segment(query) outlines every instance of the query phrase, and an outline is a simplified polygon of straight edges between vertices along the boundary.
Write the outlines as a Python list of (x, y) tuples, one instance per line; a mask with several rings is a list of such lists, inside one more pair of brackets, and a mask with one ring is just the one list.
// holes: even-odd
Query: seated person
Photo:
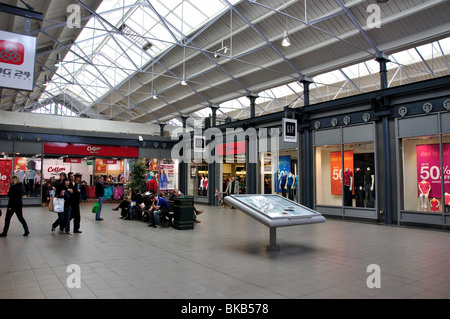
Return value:
[[(177, 189), (175, 189), (172, 194), (169, 198), (170, 201), (174, 201), (176, 197), (182, 196), (183, 194)], [(194, 205), (193, 218), (194, 218), (194, 222), (198, 223), (202, 222), (197, 219), (197, 215), (203, 213), (203, 210), (197, 210)]]
[(167, 214), (168, 216), (169, 210), (170, 210), (169, 205), (166, 200), (162, 197), (157, 196), (152, 194), (148, 198), (150, 202), (149, 213), (150, 224), (147, 226), (156, 227), (161, 227), (161, 215), (164, 219)]
[(117, 210), (121, 209), (121, 215), (120, 219), (130, 219), (130, 201), (131, 200), (125, 199), (121, 201), (121, 203), (116, 207), (111, 209), (114, 211), (119, 211)]
[(141, 205), (144, 201), (144, 199), (140, 189), (136, 187), (133, 192), (132, 198), (131, 201), (135, 203), (130, 210), (130, 218), (136, 218), (141, 219), (142, 217), (142, 210)]

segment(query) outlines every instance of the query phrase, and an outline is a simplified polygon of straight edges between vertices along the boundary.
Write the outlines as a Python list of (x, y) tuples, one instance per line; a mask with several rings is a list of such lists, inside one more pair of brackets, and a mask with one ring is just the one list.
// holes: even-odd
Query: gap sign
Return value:
[(283, 118), (283, 134), (284, 142), (297, 142), (297, 121), (298, 120), (294, 119)]

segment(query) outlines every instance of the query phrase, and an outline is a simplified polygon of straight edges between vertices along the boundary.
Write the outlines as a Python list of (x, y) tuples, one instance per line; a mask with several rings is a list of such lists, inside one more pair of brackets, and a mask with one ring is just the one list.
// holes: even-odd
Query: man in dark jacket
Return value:
[(96, 220), (100, 221), (104, 219), (100, 217), (100, 216), (102, 208), (103, 199), (104, 195), (104, 188), (103, 183), (104, 181), (103, 176), (100, 176), (97, 183), (96, 182), (95, 189), (96, 197), (98, 200), (99, 205), (99, 209), (97, 213), (96, 214)]
[(15, 212), (23, 227), (24, 231), (24, 236), (28, 236), (30, 232), (29, 231), (27, 224), (23, 216), (22, 209), (23, 205), (22, 198), (22, 184), (17, 176), (13, 176), (11, 179), (11, 186), (9, 190), (7, 195), (9, 198), (7, 207), (7, 211), (5, 217), (4, 227), (3, 231), (0, 235), (0, 237), (6, 237), (8, 232), (11, 218)]

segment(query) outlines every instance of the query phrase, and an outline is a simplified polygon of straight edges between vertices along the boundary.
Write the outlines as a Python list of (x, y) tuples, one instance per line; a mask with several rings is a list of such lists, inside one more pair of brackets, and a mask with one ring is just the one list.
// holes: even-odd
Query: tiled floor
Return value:
[[(30, 227), (31, 235), (26, 239), (17, 218), (13, 217), (8, 237), (0, 239), (0, 298), (169, 298), (173, 299), (288, 298), (450, 298), (450, 233), (444, 231), (369, 224), (328, 219), (325, 223), (277, 228), (277, 241), (281, 249), (277, 252), (268, 252), (265, 247), (269, 242), (269, 229), (241, 212), (229, 208), (221, 209), (204, 205), (196, 205), (205, 210), (194, 230), (155, 229), (140, 221), (126, 221), (119, 219), (119, 213), (111, 210), (114, 204), (105, 204), (103, 210), (104, 221), (96, 222), (90, 204), (82, 204), (82, 234), (65, 235), (57, 231), (52, 234), (49, 229), (56, 216), (45, 207), (25, 208), (24, 215)], [(366, 270), (371, 263), (380, 266), (380, 288), (368, 288), (367, 282), (372, 283), (375, 274)], [(81, 286), (70, 288), (70, 284), (76, 283), (75, 273), (67, 272), (68, 265), (79, 265)], [(4, 220), (2, 216), (0, 223), (2, 229)]]

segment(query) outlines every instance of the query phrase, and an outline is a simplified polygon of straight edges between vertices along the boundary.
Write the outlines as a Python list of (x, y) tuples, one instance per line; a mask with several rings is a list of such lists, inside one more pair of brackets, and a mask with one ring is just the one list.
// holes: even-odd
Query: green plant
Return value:
[(129, 185), (130, 189), (133, 190), (138, 187), (142, 192), (145, 192), (146, 188), (147, 182), (145, 175), (145, 162), (142, 160), (137, 160), (136, 162), (132, 163), (131, 168), (130, 182)]

